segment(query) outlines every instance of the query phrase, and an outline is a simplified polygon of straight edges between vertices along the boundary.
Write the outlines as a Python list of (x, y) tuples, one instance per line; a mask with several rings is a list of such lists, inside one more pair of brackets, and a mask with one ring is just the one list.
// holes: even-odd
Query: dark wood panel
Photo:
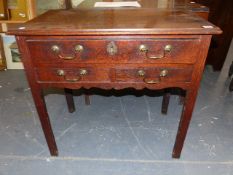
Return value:
[(209, 21), (220, 27), (223, 31), (222, 35), (217, 35), (213, 36), (212, 42), (209, 53), (207, 59), (207, 64), (209, 64), (213, 65), (215, 71), (216, 70), (220, 70), (222, 67), (226, 58), (228, 51), (230, 46), (231, 40), (233, 37), (233, 32), (232, 28), (233, 24), (233, 1), (231, 0), (223, 0), (225, 1), (219, 0), (194, 0), (197, 2), (205, 5), (209, 7), (210, 11), (209, 16)]

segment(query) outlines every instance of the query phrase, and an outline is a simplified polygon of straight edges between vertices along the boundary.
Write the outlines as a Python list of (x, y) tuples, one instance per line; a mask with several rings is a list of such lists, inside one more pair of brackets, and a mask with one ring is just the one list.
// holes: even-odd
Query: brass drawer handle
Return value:
[(80, 81), (81, 77), (79, 76), (76, 77), (78, 78), (71, 78), (73, 79), (68, 78), (65, 76), (64, 75), (64, 79), (69, 82), (75, 82)]
[(160, 79), (156, 80), (149, 80), (145, 78), (143, 78), (143, 81), (148, 84), (156, 84), (160, 83)]
[(60, 69), (58, 70), (57, 71), (57, 75), (60, 76), (64, 76), (65, 75), (65, 71)]
[(64, 56), (60, 54), (58, 54), (58, 57), (65, 60), (71, 60), (75, 59), (75, 55), (69, 56)]
[(155, 56), (149, 56), (149, 50), (147, 46), (142, 44), (142, 45), (139, 46), (140, 53), (141, 52), (145, 53), (145, 54), (148, 59), (160, 59), (165, 57), (167, 55), (165, 54), (171, 52), (172, 48), (172, 45), (166, 45), (163, 50), (163, 53), (161, 55)]
[(144, 76), (146, 76), (146, 72), (143, 70), (139, 70), (138, 72), (138, 76), (143, 77), (143, 81), (148, 84), (157, 84), (161, 82), (161, 77), (166, 77), (168, 75), (168, 71), (169, 70), (165, 69), (161, 71), (158, 77), (158, 79), (152, 80), (154, 79), (149, 79)]
[(88, 71), (85, 69), (80, 69), (79, 74), (80, 75), (78, 75), (74, 78), (70, 78), (66, 77), (66, 74), (64, 70), (60, 69), (58, 70), (57, 71), (57, 75), (60, 76), (64, 77), (65, 80), (69, 82), (76, 82), (81, 80), (82, 76), (84, 76), (88, 74)]
[(18, 13), (19, 16), (23, 18), (27, 17), (26, 16), (26, 14), (24, 13)]
[(160, 73), (159, 77), (166, 77), (168, 74), (168, 70), (167, 69), (163, 69)]
[(52, 52), (58, 55), (59, 58), (66, 60), (72, 60), (76, 58), (76, 54), (79, 53), (83, 52), (84, 51), (84, 47), (81, 45), (76, 45), (74, 49), (75, 51), (75, 53), (73, 55), (69, 56), (63, 56), (63, 54), (61, 54), (61, 50), (59, 46), (57, 45), (53, 45), (51, 48)]
[(75, 51), (78, 52), (83, 52), (84, 51), (84, 47), (81, 45), (76, 45), (75, 47)]

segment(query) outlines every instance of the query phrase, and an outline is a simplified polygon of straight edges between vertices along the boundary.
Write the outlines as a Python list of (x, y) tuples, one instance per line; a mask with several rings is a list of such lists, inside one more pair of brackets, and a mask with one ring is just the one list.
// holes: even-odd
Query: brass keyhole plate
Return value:
[(115, 42), (111, 41), (107, 46), (107, 51), (109, 55), (115, 55), (118, 51), (117, 44), (116, 46)]

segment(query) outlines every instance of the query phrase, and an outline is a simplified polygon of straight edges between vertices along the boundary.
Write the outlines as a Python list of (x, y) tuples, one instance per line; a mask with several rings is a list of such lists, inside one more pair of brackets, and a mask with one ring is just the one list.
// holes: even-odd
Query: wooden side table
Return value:
[(186, 91), (183, 110), (181, 116), (180, 121), (172, 156), (179, 159), (191, 118), (208, 50), (212, 35), (221, 33), (220, 29), (202, 18), (195, 15), (183, 7), (177, 8), (127, 8), (114, 9), (102, 8), (59, 10), (52, 10), (10, 31), (9, 34), (15, 34), (23, 60), (25, 70), (46, 139), (51, 155), (58, 156), (58, 151), (47, 111), (46, 106), (42, 92), (44, 88), (53, 87), (71, 89), (90, 88), (94, 87), (104, 89), (122, 89), (127, 88), (142, 89), (147, 88), (152, 90), (169, 88), (174, 87), (180, 88)]

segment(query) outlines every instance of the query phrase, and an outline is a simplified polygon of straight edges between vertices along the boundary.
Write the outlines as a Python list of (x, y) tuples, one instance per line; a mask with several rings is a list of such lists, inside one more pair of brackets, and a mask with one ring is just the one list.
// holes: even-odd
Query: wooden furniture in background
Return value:
[(172, 156), (176, 159), (180, 157), (181, 152), (192, 115), (193, 110), (211, 38), (212, 34), (220, 34), (222, 30), (196, 15), (186, 9), (185, 3), (182, 7), (164, 8), (131, 8), (111, 9), (99, 8), (72, 10), (56, 10), (50, 11), (20, 26), (19, 28), (11, 29), (8, 34), (15, 34), (22, 55), (26, 73), (45, 136), (51, 155), (58, 156), (58, 151), (44, 100), (43, 93), (43, 88), (53, 87), (70, 89), (89, 88), (95, 87), (103, 89), (120, 89), (129, 88), (142, 89), (147, 88), (152, 90), (170, 88), (175, 87), (183, 89), (186, 93), (183, 109)]
[(8, 19), (8, 15), (7, 4), (7, 0), (1, 0), (0, 3), (0, 20), (3, 20)]
[(11, 20), (13, 20), (17, 21), (17, 20), (21, 21), (25, 21), (29, 19), (28, 12), (27, 14), (28, 8), (28, 6), (26, 1), (24, 0), (9, 0), (8, 2), (8, 6), (9, 16)]
[(66, 9), (71, 9), (72, 7), (72, 1), (70, 0), (65, 0), (65, 3), (64, 1)]
[(209, 19), (209, 21), (218, 26), (223, 30), (223, 33), (220, 35), (213, 36), (212, 41), (212, 45), (209, 52), (207, 59), (207, 64), (209, 64), (213, 66), (214, 70), (221, 70), (222, 67), (226, 58), (230, 45), (231, 41), (233, 37), (233, 32), (232, 28), (233, 24), (233, 1), (231, 0), (224, 0), (226, 1), (218, 0), (194, 0), (197, 2), (207, 6), (210, 8)]
[(6, 61), (5, 56), (3, 43), (2, 36), (0, 36), (0, 70), (5, 70), (6, 68)]
[[(2, 47), (1, 52), (1, 57), (2, 61), (0, 63), (0, 69), (3, 70), (7, 68), (7, 66), (6, 62), (11, 62), (11, 56), (7, 55), (7, 51), (3, 49), (3, 41), (2, 36), (5, 37), (5, 34), (8, 30), (8, 28), (16, 26), (25, 22), (30, 19), (34, 18), (36, 14), (35, 13), (35, 0), (15, 0), (11, 1), (1, 0), (0, 5), (0, 9), (0, 13), (4, 12), (5, 16), (4, 17), (0, 17), (0, 24), (1, 44)], [(11, 3), (17, 6), (17, 8), (15, 8), (8, 6), (7, 2), (11, 4)], [(11, 67), (8, 63), (8, 68)], [(1, 8), (2, 7), (4, 7), (4, 9)], [(16, 67), (18, 66), (13, 66)]]
[[(7, 32), (7, 29), (12, 26), (15, 25), (17, 25), (25, 22), (29, 20), (29, 19), (33, 19), (36, 15), (35, 8), (35, 0), (16, 0), (16, 5), (20, 6), (19, 7), (15, 9), (9, 9), (9, 17), (5, 20), (0, 20), (1, 27), (0, 31), (5, 32)], [(9, 8), (8, 6), (7, 9)]]

